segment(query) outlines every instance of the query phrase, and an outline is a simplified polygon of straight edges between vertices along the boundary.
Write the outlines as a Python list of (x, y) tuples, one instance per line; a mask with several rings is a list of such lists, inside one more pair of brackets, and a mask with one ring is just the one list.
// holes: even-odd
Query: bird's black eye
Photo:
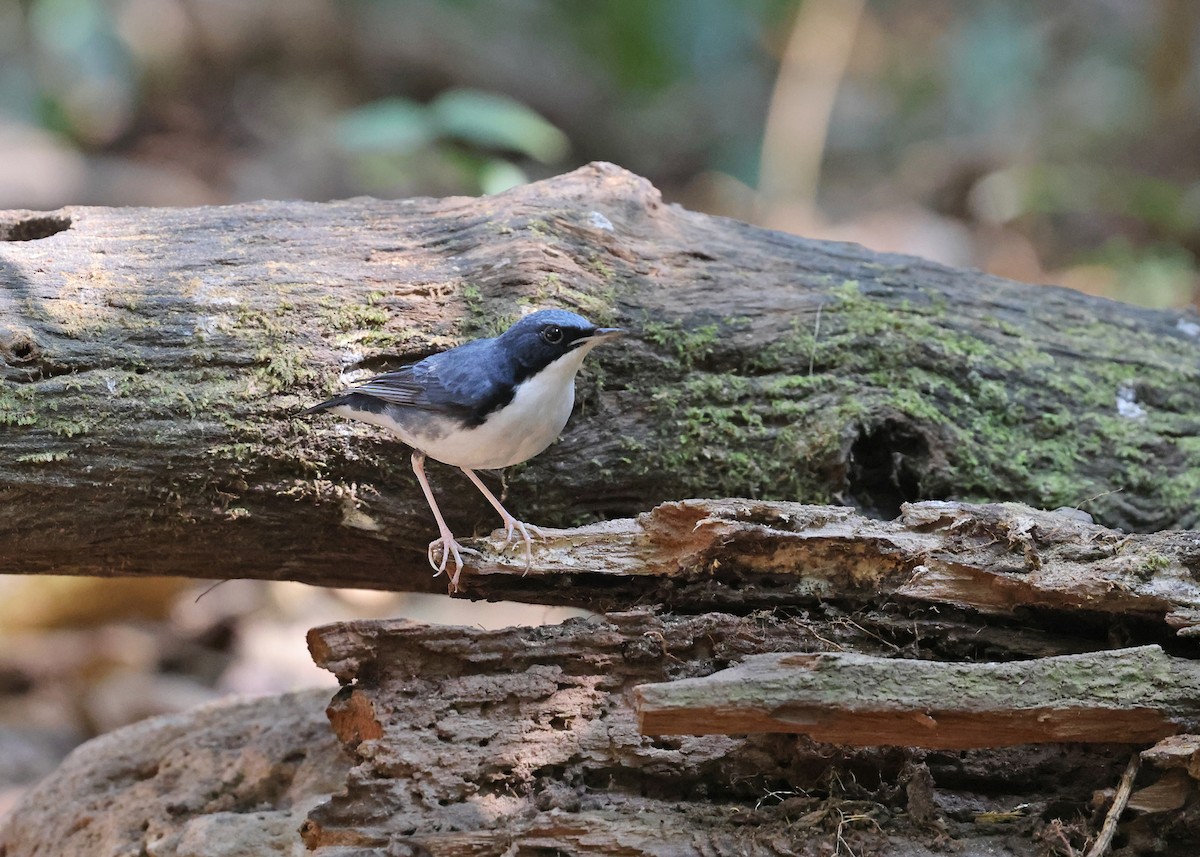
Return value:
[(561, 328), (555, 325), (550, 325), (542, 329), (542, 337), (547, 344), (555, 345), (560, 344), (563, 340), (563, 332)]

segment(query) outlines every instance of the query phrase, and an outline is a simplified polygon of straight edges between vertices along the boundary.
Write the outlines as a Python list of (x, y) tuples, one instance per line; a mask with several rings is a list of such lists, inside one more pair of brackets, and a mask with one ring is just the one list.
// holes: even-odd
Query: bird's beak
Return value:
[(607, 341), (620, 337), (626, 333), (625, 329), (621, 328), (596, 328), (590, 335), (582, 339), (583, 342), (598, 344)]

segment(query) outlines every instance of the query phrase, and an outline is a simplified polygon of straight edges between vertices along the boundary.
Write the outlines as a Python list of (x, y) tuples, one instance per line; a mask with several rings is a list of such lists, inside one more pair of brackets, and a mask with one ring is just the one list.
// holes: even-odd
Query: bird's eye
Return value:
[(563, 340), (563, 332), (561, 328), (551, 324), (542, 330), (542, 338), (548, 343), (554, 345), (560, 344)]

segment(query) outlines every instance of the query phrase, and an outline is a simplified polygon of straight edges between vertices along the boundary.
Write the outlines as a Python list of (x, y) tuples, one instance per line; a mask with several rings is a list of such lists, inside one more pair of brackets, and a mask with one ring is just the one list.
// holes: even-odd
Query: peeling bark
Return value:
[[(758, 853), (779, 836), (790, 840), (788, 811), (753, 807), (771, 791), (819, 776), (830, 763), (792, 738), (715, 738), (647, 739), (639, 734), (630, 691), (648, 680), (685, 675), (736, 659), (770, 641), (797, 646), (815, 642), (803, 623), (763, 617), (747, 619), (718, 615), (661, 619), (644, 612), (569, 622), (557, 627), (486, 632), (403, 623), (347, 623), (312, 630), (309, 641), (315, 660), (349, 683), (329, 709), (334, 731), (359, 762), (346, 794), (312, 813), (304, 838), (310, 849), (345, 844), (411, 853), (453, 853), (470, 842), (483, 853), (551, 846), (590, 853), (662, 853), (674, 843), (678, 853)], [(743, 824), (730, 826), (731, 813), (750, 812)], [(902, 754), (892, 754), (886, 765), (899, 767)]]
[[(385, 622), (346, 623), (310, 632), (313, 657), (346, 685), (329, 710), (335, 733), (358, 760), (348, 791), (312, 813), (304, 838), (319, 853), (336, 845), (395, 853), (455, 853), (465, 848), (565, 848), (583, 853), (817, 854), (850, 835), (856, 851), (919, 854), (951, 843), (969, 853), (1043, 854), (1049, 848), (1085, 850), (1105, 821), (1106, 804), (1094, 792), (1117, 784), (1130, 754), (1166, 735), (1197, 729), (1196, 533), (1126, 535), (1088, 522), (1072, 511), (1043, 512), (1012, 504), (909, 504), (895, 522), (875, 522), (848, 509), (736, 500), (667, 503), (642, 517), (547, 535), (528, 574), (511, 555), (487, 551), (475, 573), (463, 578), (470, 594), (572, 604), (664, 603), (699, 615), (614, 614), (552, 628), (484, 632)], [(1139, 773), (1137, 811), (1154, 813), (1119, 828), (1133, 853), (1191, 854), (1200, 843), (1200, 817), (1187, 801), (1197, 791), (1151, 769)], [(757, 668), (795, 660), (813, 680), (798, 689)], [(1164, 644), (1129, 650), (1107, 651), (1114, 641)], [(719, 605), (744, 613), (739, 617), (711, 611)]]
[(834, 603), (853, 609), (915, 602), (937, 608), (967, 608), (992, 616), (1087, 633), (1086, 624), (1145, 623), (1147, 634), (1194, 634), (1200, 622), (1200, 533), (1189, 532), (1128, 535), (1085, 521), (1072, 511), (1045, 512), (1014, 504), (915, 503), (905, 505), (899, 518), (886, 522), (868, 519), (848, 508), (729, 499), (667, 502), (636, 519), (617, 520), (567, 531), (550, 531), (536, 547), (531, 568), (497, 542), (477, 544), (485, 553), (460, 581), (467, 596), (611, 609), (633, 603), (655, 603), (686, 612), (714, 609), (737, 611)]

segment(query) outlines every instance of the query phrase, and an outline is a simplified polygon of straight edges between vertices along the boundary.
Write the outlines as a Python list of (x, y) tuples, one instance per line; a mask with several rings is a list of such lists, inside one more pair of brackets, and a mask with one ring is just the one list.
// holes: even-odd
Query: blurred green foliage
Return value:
[(547, 165), (562, 162), (569, 150), (569, 141), (563, 133), (527, 107), (505, 97), (480, 91), (458, 89), (445, 91), (426, 105), (402, 97), (385, 98), (346, 112), (336, 123), (336, 138), (342, 150), (353, 159), (355, 167), (366, 183), (385, 186), (402, 181), (413, 169), (414, 155), (429, 153), (433, 149), (461, 143), (461, 148), (444, 152), (448, 156), (454, 150), (463, 169), (464, 183), (473, 180), (483, 193), (496, 193), (528, 181), (523, 171), (505, 158), (470, 153), (494, 151), (513, 153)]

